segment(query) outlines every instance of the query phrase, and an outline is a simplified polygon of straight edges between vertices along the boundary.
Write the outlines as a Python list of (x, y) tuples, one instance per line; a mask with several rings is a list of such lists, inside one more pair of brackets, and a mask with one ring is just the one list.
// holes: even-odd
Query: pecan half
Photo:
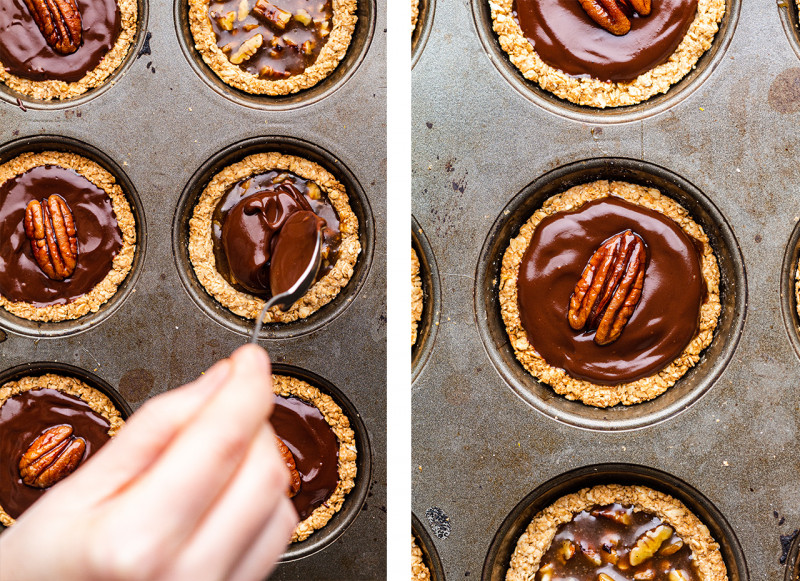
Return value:
[(630, 17), (635, 13), (645, 17), (651, 10), (651, 0), (579, 0), (581, 6), (591, 19), (612, 34), (619, 36), (627, 34), (631, 28), (631, 22)]
[(290, 473), (290, 485), (287, 494), (289, 498), (295, 496), (298, 492), (301, 486), (301, 479), (299, 473), (296, 468), (296, 464), (292, 453), (282, 440), (277, 436), (275, 436), (277, 447)]
[(34, 20), (49, 46), (59, 53), (65, 55), (75, 53), (82, 43), (82, 20), (80, 12), (75, 0), (24, 0)]
[(54, 280), (64, 280), (73, 273), (77, 265), (78, 249), (77, 233), (73, 215), (65, 200), (57, 194), (53, 194), (47, 200), (30, 202), (26, 208), (24, 226), (37, 264), (48, 277)]
[(21, 478), (26, 485), (37, 488), (48, 488), (72, 473), (82, 461), (85, 449), (85, 442), (83, 438), (73, 436), (73, 428), (69, 425), (57, 425), (49, 428), (34, 440), (23, 455), (19, 463), (19, 470)]
[(599, 345), (606, 345), (618, 339), (641, 298), (647, 261), (645, 245), (641, 237), (630, 230), (626, 230), (607, 239), (595, 252), (585, 267), (570, 299), (568, 318), (570, 326), (575, 330), (596, 330), (594, 340)]

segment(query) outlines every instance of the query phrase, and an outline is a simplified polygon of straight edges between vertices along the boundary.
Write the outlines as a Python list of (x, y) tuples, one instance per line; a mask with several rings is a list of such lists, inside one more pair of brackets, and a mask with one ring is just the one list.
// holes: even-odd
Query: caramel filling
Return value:
[(273, 80), (284, 79), (301, 73), (316, 61), (332, 29), (332, 19), (333, 13), (331, 0), (229, 0), (225, 2), (212, 1), (209, 6), (209, 17), (219, 47), (232, 63), (244, 71), (263, 79)]
[(696, 571), (692, 551), (669, 525), (665, 524), (656, 516), (643, 512), (634, 511), (632, 507), (614, 504), (583, 511), (576, 515), (573, 520), (560, 526), (550, 546), (542, 557), (535, 581), (555, 581), (568, 579), (574, 581), (698, 581), (699, 577)]
[[(706, 284), (701, 271), (700, 256), (696, 244), (673, 220), (658, 212), (609, 196), (586, 204), (574, 211), (558, 213), (547, 217), (538, 224), (520, 265), (518, 280), (518, 301), (521, 323), (532, 346), (549, 365), (562, 368), (573, 377), (604, 385), (615, 385), (653, 375), (676, 359), (697, 333), (701, 307), (706, 297)], [(641, 297), (618, 338), (610, 344), (597, 345), (594, 330), (574, 330), (569, 323), (570, 300), (585, 267), (595, 252), (608, 238), (628, 229), (635, 231), (645, 243), (647, 258)]]

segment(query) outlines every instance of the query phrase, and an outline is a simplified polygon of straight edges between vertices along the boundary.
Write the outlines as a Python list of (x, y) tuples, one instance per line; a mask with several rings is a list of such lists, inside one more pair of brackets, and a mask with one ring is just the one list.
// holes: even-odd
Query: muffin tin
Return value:
[(274, 363), (290, 364), (296, 374), (318, 374), (333, 393), (341, 393), (364, 454), (356, 487), (331, 532), (319, 531), (298, 547), (290, 547), (276, 570), (273, 579), (382, 578), (386, 569), (385, 300), (385, 33), (385, 2), (360, 1), (359, 41), (334, 74), (339, 81), (321, 93), (299, 93), (292, 102), (267, 100), (251, 103), (213, 88), (185, 57), (177, 4), (141, 2), (145, 16), (134, 51), (112, 84), (72, 103), (24, 103), (25, 111), (1, 90), (0, 117), (2, 156), (29, 146), (73, 149), (99, 161), (117, 175), (139, 215), (139, 254), (134, 272), (102, 320), (79, 319), (71, 328), (52, 333), (49, 326), (28, 330), (0, 319), (0, 325), (7, 334), (0, 344), (3, 369), (33, 362), (64, 362), (92, 373), (114, 386), (133, 410), (151, 397), (195, 378), (212, 364), (245, 342), (243, 321), (238, 327), (209, 316), (183, 281), (192, 273), (180, 268), (181, 245), (173, 242), (175, 218), (183, 209), (180, 196), (197, 192), (188, 186), (224, 154), (234, 155), (249, 148), (284, 148), (308, 153), (343, 181), (358, 204), (363, 246), (355, 277), (342, 293), (341, 302), (311, 327), (284, 333), (268, 328), (262, 340)]
[[(413, 143), (412, 180), (413, 212), (435, 254), (441, 280), (442, 310), (434, 349), (415, 381), (412, 396), (412, 508), (418, 515), (435, 506), (448, 515), (452, 534), (434, 541), (447, 578), (495, 578), (496, 536), (516, 538), (505, 525), (542, 493), (544, 484), (596, 465), (635, 464), (656, 488), (673, 491), (677, 479), (717, 509), (741, 547), (741, 554), (728, 561), (731, 579), (778, 579), (784, 574), (779, 537), (800, 528), (800, 467), (796, 445), (800, 320), (795, 313), (794, 274), (800, 253), (800, 180), (795, 153), (800, 100), (794, 91), (779, 91), (786, 79), (798, 78), (798, 56), (783, 30), (781, 18), (797, 18), (793, 3), (733, 3), (715, 43), (691, 78), (650, 102), (618, 112), (573, 108), (545, 97), (512, 69), (486, 22), (487, 3), (438, 0), (435, 26), (413, 72), (412, 129)], [(546, 197), (593, 178), (612, 177), (655, 186), (682, 203), (707, 231), (722, 269), (723, 311), (714, 341), (688, 375), (657, 400), (629, 408), (598, 410), (565, 400), (524, 373), (511, 352), (496, 305), (498, 261), (508, 240)], [(605, 481), (631, 481), (632, 469), (616, 467)], [(727, 555), (737, 554), (737, 542), (725, 534), (717, 537)], [(594, 485), (598, 477), (590, 473), (583, 482)], [(711, 527), (706, 511), (697, 513)]]
[(422, 283), (423, 297), (423, 308), (422, 315), (417, 327), (417, 339), (412, 348), (412, 384), (421, 371), (433, 348), (438, 327), (441, 308), (441, 289), (438, 270), (432, 250), (423, 230), (412, 216), (412, 247), (416, 252), (420, 265), (420, 278)]

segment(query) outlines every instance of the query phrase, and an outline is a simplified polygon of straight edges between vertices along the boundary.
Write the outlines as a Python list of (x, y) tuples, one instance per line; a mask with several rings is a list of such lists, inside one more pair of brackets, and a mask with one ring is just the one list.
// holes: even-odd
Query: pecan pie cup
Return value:
[[(317, 4), (326, 8), (314, 17), (312, 2), (305, 0), (294, 0), (287, 2), (260, 0), (232, 0), (216, 2), (208, 0), (188, 0), (190, 29), (197, 49), (205, 62), (225, 84), (251, 94), (273, 96), (289, 95), (314, 86), (333, 72), (346, 54), (356, 26), (357, 0), (331, 0)], [(294, 65), (285, 65), (285, 56), (297, 53)], [(306, 38), (313, 43), (304, 49)], [(221, 38), (231, 34), (227, 42)], [(315, 27), (317, 32), (308, 37)], [(274, 55), (274, 59), (267, 58), (270, 53)]]
[[(644, 486), (626, 486), (615, 484), (603, 484), (566, 495), (535, 515), (517, 542), (506, 576), (506, 581), (518, 581), (545, 578), (546, 571), (560, 565), (568, 567), (571, 559), (593, 561), (598, 570), (621, 565), (629, 570), (644, 563), (652, 556), (665, 562), (658, 565), (670, 570), (680, 556), (684, 562), (669, 579), (697, 579), (701, 581), (728, 581), (727, 569), (718, 545), (706, 525), (679, 500), (669, 495)], [(625, 525), (638, 517), (650, 521), (636, 544), (631, 547), (621, 545), (614, 547), (608, 542), (591, 548), (588, 540), (577, 546), (568, 540), (554, 548), (554, 539), (561, 528), (574, 522), (579, 515), (585, 521), (594, 518), (602, 530), (604, 522), (609, 529), (624, 530)], [(552, 559), (553, 549), (556, 549), (558, 564)], [(621, 535), (617, 532), (606, 537), (616, 539)], [(656, 533), (667, 532), (662, 537)]]
[[(114, 295), (131, 270), (136, 249), (136, 225), (129, 201), (113, 175), (95, 162), (77, 154), (51, 151), (36, 153), (24, 153), (0, 166), (0, 231), (7, 243), (0, 252), (4, 267), (0, 271), (0, 305), (15, 316), (34, 321), (51, 322), (77, 319), (91, 312), (95, 312)], [(66, 248), (61, 246), (43, 252), (44, 242), (35, 231), (37, 226), (43, 226), (41, 215), (30, 223), (35, 228), (29, 232), (25, 223), (31, 217), (28, 206), (32, 202), (56, 202), (66, 204), (69, 217), (75, 224), (72, 233), (74, 270), (53, 273), (50, 268), (65, 258)]]
[[(315, 531), (324, 527), (341, 508), (348, 493), (354, 488), (357, 469), (357, 454), (355, 434), (350, 425), (350, 421), (341, 408), (331, 397), (305, 381), (291, 376), (273, 375), (273, 388), (275, 394), (284, 398), (297, 398), (303, 403), (315, 407), (321, 414), (325, 422), (335, 437), (335, 456), (337, 480), (333, 489), (324, 500), (316, 499), (312, 505), (297, 508), (302, 517), (303, 509), (314, 508), (297, 526), (291, 538), (292, 543), (304, 541)], [(302, 456), (294, 455), (298, 462), (297, 469), (304, 480), (299, 488), (302, 495), (306, 476), (303, 472), (301, 461)], [(284, 440), (287, 446), (292, 447), (291, 437), (287, 437), (281, 433), (281, 427), (273, 422), (278, 437)], [(323, 465), (317, 472), (322, 473), (331, 468)]]
[[(0, 472), (0, 523), (6, 526), (14, 525), (16, 517), (57, 482), (51, 476), (56, 472), (60, 472), (58, 479), (65, 477), (93, 454), (125, 424), (120, 412), (106, 395), (76, 378), (53, 373), (39, 376), (28, 376), (0, 385), (0, 446), (3, 450)], [(26, 458), (33, 460), (42, 456), (39, 436), (44, 436), (46, 432), (53, 432), (54, 428), (60, 428), (70, 444), (81, 440), (83, 447), (69, 459), (69, 451), (64, 451), (47, 467), (33, 463), (25, 471), (20, 464)]]
[[(0, 81), (16, 92), (38, 100), (51, 100), (75, 98), (105, 83), (110, 75), (120, 67), (131, 49), (137, 31), (138, 11), (137, 0), (97, 0), (90, 2), (83, 0), (64, 0), (53, 5), (64, 7), (61, 11), (50, 11), (43, 0), (29, 0), (34, 12), (29, 11), (24, 2), (10, 2), (0, 16)], [(47, 38), (42, 30), (52, 30), (57, 18), (70, 30), (70, 35)]]
[(215, 216), (218, 207), (231, 192), (245, 181), (274, 172), (297, 177), (318, 187), (325, 201), (335, 213), (341, 238), (338, 244), (336, 261), (328, 265), (328, 271), (286, 312), (276, 307), (269, 310), (263, 321), (267, 323), (286, 323), (307, 317), (331, 301), (350, 280), (361, 249), (358, 220), (350, 205), (344, 186), (328, 171), (318, 164), (297, 156), (270, 152), (251, 155), (223, 169), (214, 176), (202, 192), (189, 223), (189, 256), (198, 280), (205, 290), (221, 304), (235, 314), (250, 319), (256, 319), (265, 303), (264, 299), (232, 284), (221, 272), (215, 253), (214, 229), (222, 227)]
[[(655, 189), (624, 182), (598, 181), (574, 187), (547, 200), (521, 228), (504, 253), (499, 282), (499, 300), (502, 318), (516, 357), (529, 373), (568, 399), (597, 407), (635, 404), (655, 398), (673, 385), (699, 360), (700, 353), (711, 343), (720, 312), (719, 273), (717, 261), (706, 234), (681, 206)], [(651, 243), (659, 238), (652, 232), (671, 231), (670, 240), (680, 240), (695, 257), (688, 256), (688, 262), (696, 265), (692, 280), (686, 279), (682, 270), (672, 282), (694, 288), (693, 303), (685, 303), (664, 280), (673, 258), (664, 252), (671, 248), (647, 247), (641, 304), (635, 305), (630, 319), (621, 318), (621, 333), (610, 344), (600, 345), (594, 329), (574, 329), (570, 324), (572, 296), (600, 243), (615, 233), (608, 216), (588, 225), (582, 222), (566, 230), (588, 232), (597, 239), (586, 248), (564, 250), (563, 241), (538, 248), (531, 242), (540, 235), (557, 219), (574, 220), (578, 213), (594, 211), (600, 206), (616, 215)], [(550, 270), (546, 277), (529, 279), (528, 269), (521, 270), (522, 261), (538, 257)], [(546, 300), (527, 293), (532, 284), (544, 289)], [(654, 220), (655, 231), (643, 230), (638, 221)], [(647, 273), (654, 268), (653, 280), (648, 282)], [(540, 316), (542, 322), (530, 323)], [(669, 348), (661, 351), (661, 342)], [(520, 293), (520, 279), (525, 291)]]
[[(581, 14), (577, 0), (573, 3), (571, 16), (563, 18), (570, 8), (564, 3), (549, 3), (559, 11), (553, 16), (555, 25), (568, 22), (573, 34), (563, 30), (550, 37), (550, 26), (542, 26), (541, 30), (548, 39), (543, 42), (546, 51), (554, 51), (545, 57), (536, 50), (520, 24), (518, 3), (524, 0), (492, 0), (490, 4), (492, 25), (503, 51), (507, 53), (511, 62), (528, 80), (539, 84), (542, 88), (558, 97), (579, 105), (600, 108), (627, 106), (642, 102), (660, 93), (665, 93), (691, 71), (705, 52), (710, 48), (726, 10), (726, 0), (698, 0), (693, 20), (685, 22), (688, 27), (683, 37), (673, 37), (667, 45), (678, 44), (670, 54), (659, 54), (649, 59), (645, 66), (627, 67), (625, 73), (612, 74), (630, 55), (630, 62), (639, 57), (640, 43), (635, 41), (625, 50), (620, 62), (611, 62), (606, 65), (602, 59), (594, 63), (595, 57), (613, 49), (626, 36), (616, 37), (593, 23), (585, 13)], [(658, 34), (674, 34), (675, 22), (659, 19)], [(559, 67), (570, 68), (576, 60), (592, 63), (568, 72)], [(633, 35), (637, 27), (648, 19), (635, 17)], [(584, 27), (577, 33), (573, 30), (574, 26)], [(571, 49), (569, 58), (563, 53)], [(537, 15), (531, 19), (535, 21), (541, 16)], [(678, 11), (687, 9), (679, 6)]]

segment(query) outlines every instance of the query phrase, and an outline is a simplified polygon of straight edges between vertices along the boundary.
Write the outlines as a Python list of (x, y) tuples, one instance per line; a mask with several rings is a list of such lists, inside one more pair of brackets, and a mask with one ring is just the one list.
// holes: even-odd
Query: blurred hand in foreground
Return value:
[(238, 349), (230, 358), (219, 362), (194, 382), (161, 395), (145, 403), (120, 432), (77, 471), (58, 484), (18, 519), (15, 525), (0, 536), (0, 581), (38, 581), (49, 578), (64, 581), (129, 581), (206, 580), (244, 581), (264, 579), (284, 550), (298, 518), (286, 494), (289, 474), (276, 448), (274, 433), (267, 419), (274, 405), (269, 361), (263, 349), (250, 345)]

